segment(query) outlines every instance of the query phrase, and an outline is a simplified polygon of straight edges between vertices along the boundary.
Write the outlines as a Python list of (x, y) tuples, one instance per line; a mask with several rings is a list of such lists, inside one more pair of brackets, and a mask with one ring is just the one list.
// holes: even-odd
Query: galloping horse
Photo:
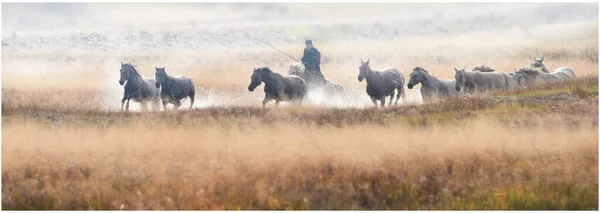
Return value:
[(372, 70), (369, 65), (369, 59), (364, 63), (361, 58), (361, 65), (359, 68), (359, 73), (358, 78), (359, 82), (363, 82), (361, 81), (366, 78), (367, 84), (366, 92), (367, 92), (376, 108), (378, 99), (381, 103), (381, 107), (385, 107), (385, 100), (388, 95), (390, 98), (390, 107), (392, 103), (396, 89), (397, 91), (396, 101), (393, 103), (396, 105), (401, 95), (405, 100), (405, 91), (403, 87), (405, 82), (404, 77), (401, 72), (394, 68), (387, 68), (381, 71)]
[(165, 67), (161, 68), (155, 67), (156, 69), (155, 78), (156, 76), (156, 88), (160, 88), (162, 86), (161, 92), (161, 96), (163, 108), (165, 111), (167, 108), (167, 104), (170, 103), (174, 105), (175, 109), (178, 109), (181, 105), (181, 100), (187, 97), (191, 99), (190, 110), (194, 104), (195, 92), (194, 84), (191, 78), (184, 76), (179, 76), (173, 77), (168, 75), (165, 70)]
[(267, 66), (260, 68), (255, 68), (251, 77), (251, 82), (247, 89), (251, 92), (262, 83), (265, 83), (264, 93), (265, 91), (265, 97), (262, 103), (263, 108), (265, 107), (266, 103), (272, 100), (276, 100), (275, 105), (278, 106), (281, 101), (291, 101), (298, 105), (302, 105), (302, 102), (307, 93), (307, 86), (305, 81), (301, 78), (297, 76), (283, 76), (270, 70)]
[(160, 94), (158, 88), (155, 87), (156, 81), (153, 79), (143, 79), (131, 63), (125, 63), (121, 62), (119, 85), (124, 85), (124, 93), (123, 97), (121, 101), (121, 110), (124, 110), (123, 106), (126, 101), (125, 110), (129, 111), (129, 101), (132, 99), (137, 102), (141, 103), (143, 112), (147, 109), (147, 102), (153, 102), (153, 110), (159, 110)]

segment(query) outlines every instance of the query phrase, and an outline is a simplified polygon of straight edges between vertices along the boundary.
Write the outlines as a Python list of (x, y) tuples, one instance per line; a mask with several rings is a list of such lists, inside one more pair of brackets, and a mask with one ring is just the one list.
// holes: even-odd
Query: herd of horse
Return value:
[[(420, 92), (424, 102), (438, 98), (447, 98), (458, 95), (461, 91), (465, 94), (484, 91), (503, 90), (509, 90), (519, 87), (537, 84), (558, 82), (575, 78), (575, 73), (571, 68), (561, 67), (549, 72), (544, 63), (544, 57), (534, 58), (533, 63), (526, 67), (517, 68), (514, 73), (501, 72), (484, 65), (474, 67), (471, 72), (461, 68), (454, 68), (455, 74), (455, 79), (440, 79), (432, 75), (425, 68), (418, 66), (411, 71), (407, 85), (408, 89), (412, 89), (416, 84), (421, 84)], [(182, 105), (181, 101), (186, 98), (191, 99), (190, 110), (194, 103), (195, 87), (191, 78), (184, 76), (169, 76), (164, 68), (156, 68), (155, 79), (144, 79), (137, 71), (133, 64), (121, 62), (120, 77), (119, 83), (124, 86), (124, 93), (121, 102), (121, 110), (129, 110), (129, 101), (133, 100), (142, 104), (142, 110), (147, 110), (147, 104), (152, 102), (153, 110), (160, 110), (161, 104), (163, 109), (167, 110), (167, 104), (173, 104), (176, 110)], [(328, 98), (347, 97), (343, 87), (327, 78), (325, 85), (311, 85), (306, 83), (307, 73), (305, 68), (300, 64), (291, 64), (286, 76), (272, 71), (269, 67), (254, 68), (248, 89), (251, 93), (264, 82), (265, 97), (262, 102), (263, 109), (269, 101), (275, 100), (275, 106), (282, 102), (288, 102), (301, 106), (303, 101), (307, 96), (309, 90), (321, 90)], [(394, 68), (387, 68), (380, 71), (371, 69), (368, 61), (361, 60), (358, 78), (360, 82), (366, 79), (366, 91), (376, 108), (380, 100), (380, 106), (385, 108), (386, 98), (390, 97), (389, 106), (397, 104), (400, 98), (404, 100), (406, 96), (404, 88), (405, 82), (404, 74)]]

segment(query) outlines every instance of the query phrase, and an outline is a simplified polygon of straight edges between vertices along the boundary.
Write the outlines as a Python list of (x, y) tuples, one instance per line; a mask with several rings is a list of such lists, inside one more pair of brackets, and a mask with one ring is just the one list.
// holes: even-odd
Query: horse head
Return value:
[(156, 88), (160, 88), (161, 84), (164, 84), (165, 80), (166, 80), (167, 74), (165, 70), (166, 67), (160, 68), (159, 68), (155, 66), (156, 71), (155, 74), (155, 78), (156, 82), (155, 84)]
[(251, 76), (251, 81), (249, 87), (248, 85), (248, 90), (251, 92), (262, 83), (262, 78), (261, 73), (264, 68), (253, 68), (253, 73)]
[(120, 85), (124, 85), (125, 81), (127, 81), (129, 78), (133, 69), (133, 65), (130, 64), (132, 63), (125, 63), (121, 62), (120, 74), (120, 78), (119, 83)]
[(534, 57), (534, 61), (530, 64), (529, 68), (532, 69), (536, 69), (540, 70), (544, 72), (548, 72), (546, 67), (544, 63), (543, 64), (544, 58), (544, 56), (543, 56), (539, 58)]
[(461, 88), (465, 86), (466, 84), (466, 77), (465, 68), (458, 68), (454, 67), (455, 73), (455, 78), (456, 82), (455, 85), (455, 90), (459, 92), (460, 92)]
[(410, 79), (407, 85), (408, 88), (411, 89), (417, 84), (421, 82), (425, 79), (426, 76), (424, 75), (428, 75), (428, 71), (422, 67), (418, 66), (412, 69), (414, 70), (410, 73)]
[(367, 75), (370, 70), (369, 63), (370, 59), (366, 60), (368, 61), (363, 61), (361, 58), (361, 64), (359, 68), (359, 73), (358, 78), (359, 82), (362, 82), (363, 79), (366, 78)]
[(305, 68), (302, 64), (298, 63), (291, 63), (289, 66), (288, 72), (287, 70), (288, 75), (293, 75), (300, 76), (305, 73)]

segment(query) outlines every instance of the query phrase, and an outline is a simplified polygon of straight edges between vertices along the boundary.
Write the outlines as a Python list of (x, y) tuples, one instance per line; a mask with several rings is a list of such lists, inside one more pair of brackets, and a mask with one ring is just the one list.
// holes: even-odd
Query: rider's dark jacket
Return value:
[(325, 83), (325, 79), (320, 69), (321, 55), (321, 53), (314, 47), (310, 49), (305, 48), (304, 51), (303, 57), (301, 58), (301, 62), (303, 63), (306, 68), (306, 71), (310, 74), (307, 84), (323, 84)]

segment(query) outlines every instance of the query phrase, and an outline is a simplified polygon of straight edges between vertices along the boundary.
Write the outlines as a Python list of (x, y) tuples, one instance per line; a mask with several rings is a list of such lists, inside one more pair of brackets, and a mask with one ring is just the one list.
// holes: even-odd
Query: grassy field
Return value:
[[(37, 5), (3, 4), (2, 91), (2, 210), (65, 209), (97, 210), (144, 209), (193, 210), (202, 209), (251, 210), (255, 209), (366, 210), (598, 210), (598, 4), (201, 4), (72, 4), (64, 8), (56, 4)], [(408, 81), (411, 69), (420, 65), (439, 78), (454, 78), (454, 67), (472, 68), (483, 63), (505, 73), (532, 63), (534, 57), (543, 55), (548, 69), (566, 66), (574, 69), (578, 78), (566, 82), (469, 95), (422, 103), (418, 85), (407, 93), (408, 98), (397, 107), (373, 109), (363, 83), (357, 81), (359, 60), (370, 58), (374, 70), (390, 66), (400, 70)], [(272, 49), (249, 38), (248, 34), (264, 39), (299, 59), (304, 39), (311, 37), (323, 55), (322, 70), (326, 77), (344, 86), (350, 98), (330, 104), (318, 94), (310, 94), (302, 108), (285, 105), (261, 109), (262, 88), (249, 93), (250, 73), (254, 67), (269, 66), (279, 73), (285, 73), (291, 60)], [(131, 103), (132, 113), (119, 112), (123, 87), (118, 84), (120, 61), (134, 63), (143, 77), (154, 78), (154, 66), (165, 66), (169, 74), (191, 76), (196, 84), (196, 102), (192, 110), (160, 112), (139, 112), (138, 103)]]
[(22, 105), (10, 101), (28, 94), (17, 91), (3, 91), (2, 199), (3, 209), (598, 209), (598, 81), (596, 75), (565, 83), (418, 105), (410, 105), (386, 109), (359, 109), (285, 108), (264, 110), (254, 107), (220, 107), (168, 113), (125, 113), (29, 104)]

